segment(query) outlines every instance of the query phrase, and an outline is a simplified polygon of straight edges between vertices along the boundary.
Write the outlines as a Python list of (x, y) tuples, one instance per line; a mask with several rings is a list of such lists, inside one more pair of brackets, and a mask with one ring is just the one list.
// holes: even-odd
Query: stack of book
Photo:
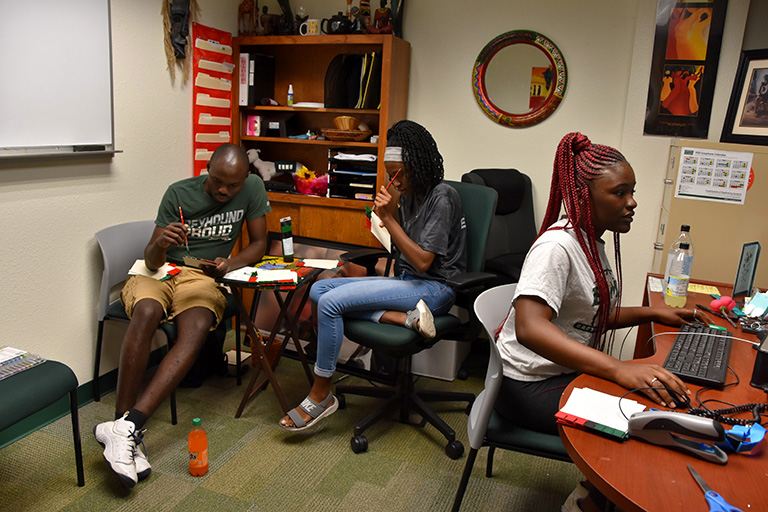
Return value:
[(377, 157), (371, 154), (359, 154), (336, 152), (332, 150), (329, 156), (329, 197), (364, 200), (368, 201), (373, 200), (376, 185)]

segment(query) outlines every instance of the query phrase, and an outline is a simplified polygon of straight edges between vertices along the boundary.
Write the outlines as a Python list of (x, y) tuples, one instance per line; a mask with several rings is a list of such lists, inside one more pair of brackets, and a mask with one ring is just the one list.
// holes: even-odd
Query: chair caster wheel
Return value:
[(459, 458), (463, 455), (464, 451), (464, 447), (460, 441), (453, 441), (446, 446), (445, 451), (449, 458), (455, 460)]
[(346, 405), (346, 400), (344, 395), (338, 394), (337, 393), (336, 398), (338, 402), (338, 408), (341, 409), (345, 409)]
[(366, 451), (368, 446), (367, 438), (363, 434), (358, 436), (354, 436), (351, 440), (351, 448), (354, 453), (362, 453)]

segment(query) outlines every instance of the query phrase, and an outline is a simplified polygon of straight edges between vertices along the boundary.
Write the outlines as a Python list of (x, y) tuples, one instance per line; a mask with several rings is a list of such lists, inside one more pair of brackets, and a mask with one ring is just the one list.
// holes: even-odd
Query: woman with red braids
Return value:
[[(503, 361), (504, 380), (496, 408), (500, 414), (526, 428), (553, 434), (557, 433), (554, 415), (558, 410), (560, 396), (567, 385), (582, 372), (611, 380), (629, 389), (655, 387), (645, 394), (660, 405), (675, 407), (663, 384), (680, 393), (691, 393), (680, 379), (658, 365), (626, 363), (610, 356), (615, 329), (652, 321), (677, 326), (694, 318), (695, 310), (663, 307), (619, 307), (621, 276), (619, 234), (629, 232), (637, 204), (634, 198), (635, 178), (633, 170), (621, 153), (610, 147), (591, 143), (587, 137), (579, 133), (570, 133), (562, 139), (557, 149), (548, 205), (540, 233), (527, 255), (509, 314), (500, 331), (498, 341)], [(606, 257), (602, 236), (607, 231), (613, 232), (618, 281)], [(562, 205), (566, 215), (558, 221)]]

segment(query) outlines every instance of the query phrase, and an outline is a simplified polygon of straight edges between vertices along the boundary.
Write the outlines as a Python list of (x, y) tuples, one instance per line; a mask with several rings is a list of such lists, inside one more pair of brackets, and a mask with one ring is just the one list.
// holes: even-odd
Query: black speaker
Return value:
[(760, 345), (755, 347), (757, 351), (756, 359), (750, 384), (755, 387), (760, 388), (768, 392), (768, 331), (764, 330), (758, 335), (762, 341)]

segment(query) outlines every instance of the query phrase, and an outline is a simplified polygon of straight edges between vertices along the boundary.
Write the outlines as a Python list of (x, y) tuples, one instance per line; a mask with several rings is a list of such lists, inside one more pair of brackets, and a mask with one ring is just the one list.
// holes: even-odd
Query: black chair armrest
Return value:
[(388, 275), (394, 256), (383, 248), (371, 248), (369, 249), (360, 249), (349, 251), (340, 255), (339, 259), (344, 262), (352, 263), (364, 267), (368, 276), (373, 276), (377, 275), (376, 270), (376, 265), (381, 258), (388, 258), (385, 274)]
[(458, 291), (469, 289), (489, 282), (497, 276), (495, 274), (484, 272), (469, 272), (467, 273), (459, 274), (451, 278), (446, 280), (446, 284)]
[(389, 257), (391, 254), (384, 249), (371, 248), (367, 249), (358, 249), (342, 253), (339, 257), (340, 260), (344, 262), (349, 262), (363, 265), (360, 261), (367, 261), (371, 259), (379, 259), (383, 257)]

